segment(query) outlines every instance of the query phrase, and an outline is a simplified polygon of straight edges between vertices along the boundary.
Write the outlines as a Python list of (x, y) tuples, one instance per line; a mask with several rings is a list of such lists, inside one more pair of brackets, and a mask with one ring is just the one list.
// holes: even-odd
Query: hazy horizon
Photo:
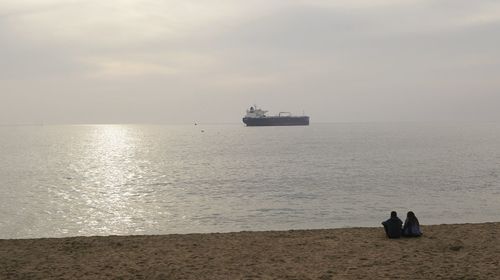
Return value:
[(241, 123), (241, 117), (249, 106), (256, 104), (273, 114), (283, 111), (310, 115), (311, 123), (352, 122), (411, 122), (500, 121), (500, 2), (488, 0), (471, 1), (429, 0), (287, 1), (230, 1), (226, 0), (194, 1), (123, 0), (119, 1), (4, 0), (0, 5), (0, 125), (33, 124), (152, 124)]

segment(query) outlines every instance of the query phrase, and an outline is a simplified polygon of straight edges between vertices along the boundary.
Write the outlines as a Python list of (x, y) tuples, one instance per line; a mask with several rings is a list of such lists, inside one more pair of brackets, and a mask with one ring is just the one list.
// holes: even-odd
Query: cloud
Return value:
[[(198, 113), (206, 109), (197, 103), (209, 103), (213, 100), (220, 115), (209, 114), (216, 120), (231, 120), (240, 114), (241, 108), (226, 108), (223, 100), (242, 107), (261, 100), (273, 107), (299, 107), (325, 120), (378, 120), (404, 118), (406, 112), (414, 111), (405, 118), (444, 118), (437, 108), (426, 114), (434, 96), (439, 100), (464, 100), (468, 101), (443, 102), (449, 117), (460, 117), (454, 106), (487, 103), (499, 86), (497, 81), (500, 65), (499, 48), (500, 5), (496, 1), (432, 0), (288, 1), (241, 1), (219, 0), (202, 1), (118, 0), (105, 1), (89, 0), (61, 1), (10, 0), (0, 2), (0, 94), (9, 97), (10, 105), (0, 105), (4, 111), (14, 104), (23, 104), (20, 96), (27, 97), (34, 91), (57, 103), (69, 104), (71, 100), (68, 96), (84, 96), (87, 111), (96, 103), (102, 102), (98, 116), (106, 120), (106, 104), (114, 104), (115, 97), (126, 95), (128, 99), (119, 101), (127, 108), (142, 104), (131, 116), (119, 110), (113, 116), (113, 121), (122, 117), (127, 120), (173, 118), (184, 114), (183, 106)], [(80, 111), (74, 109), (61, 111), (70, 115)], [(416, 106), (406, 105), (404, 100), (411, 100)], [(163, 112), (166, 106), (171, 116)], [(84, 121), (80, 114), (76, 119)]]

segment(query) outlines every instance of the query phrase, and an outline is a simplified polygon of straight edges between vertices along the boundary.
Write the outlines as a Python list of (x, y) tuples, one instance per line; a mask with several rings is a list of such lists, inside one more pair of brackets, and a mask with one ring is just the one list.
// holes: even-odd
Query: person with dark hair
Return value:
[(387, 220), (381, 223), (384, 227), (386, 234), (388, 238), (399, 238), (401, 237), (402, 229), (402, 222), (397, 216), (396, 210), (391, 212), (391, 217)]
[(404, 223), (402, 235), (408, 237), (418, 237), (422, 235), (420, 228), (419, 222), (417, 218), (413, 212), (410, 210), (407, 214), (407, 217)]

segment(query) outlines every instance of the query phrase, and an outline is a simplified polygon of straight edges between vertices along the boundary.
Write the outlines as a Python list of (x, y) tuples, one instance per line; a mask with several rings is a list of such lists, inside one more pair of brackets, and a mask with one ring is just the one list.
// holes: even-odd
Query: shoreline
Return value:
[(121, 279), (338, 279), (389, 279), (393, 278), (430, 279), (492, 279), (500, 275), (500, 222), (479, 223), (422, 225), (423, 237), (417, 238), (386, 239), (382, 226), (370, 227), (278, 231), (249, 231), (222, 233), (202, 233), (155, 235), (105, 236), (86, 236), (55, 238), (17, 239), (0, 239), (0, 279), (37, 279), (44, 278), (73, 279), (77, 278), (92, 279), (114, 278)]

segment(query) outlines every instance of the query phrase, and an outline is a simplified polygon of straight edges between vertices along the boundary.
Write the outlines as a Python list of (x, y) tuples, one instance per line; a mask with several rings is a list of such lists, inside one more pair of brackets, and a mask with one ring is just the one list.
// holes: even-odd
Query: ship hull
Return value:
[(262, 117), (254, 118), (244, 117), (242, 122), (249, 126), (305, 126), (309, 125), (309, 116), (277, 116), (275, 117)]

